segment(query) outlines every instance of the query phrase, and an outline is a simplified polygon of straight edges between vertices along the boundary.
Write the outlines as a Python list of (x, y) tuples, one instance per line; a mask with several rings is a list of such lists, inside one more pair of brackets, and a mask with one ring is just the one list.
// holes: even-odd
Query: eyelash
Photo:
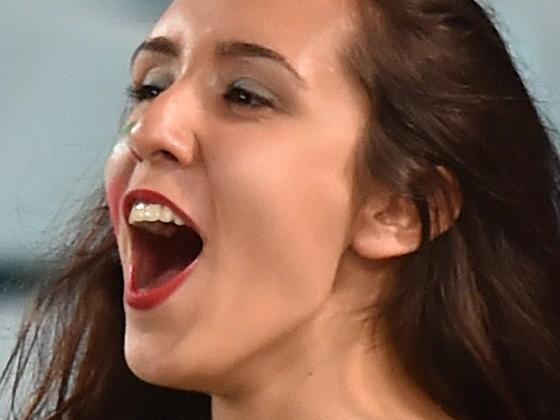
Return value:
[(250, 108), (259, 108), (263, 107), (274, 108), (274, 104), (271, 100), (260, 95), (248, 89), (243, 88), (236, 86), (234, 86), (235, 82), (228, 86), (226, 92), (222, 95), (223, 99), (235, 105), (242, 106)]
[[(228, 86), (227, 90), (221, 95), (223, 99), (233, 105), (256, 109), (265, 107), (270, 108), (275, 108), (274, 103), (270, 100), (250, 90), (236, 86), (235, 87), (235, 82)], [(152, 85), (141, 85), (139, 86), (131, 86), (127, 88), (127, 96), (136, 103), (154, 99), (165, 90), (159, 87)]]
[(153, 99), (165, 90), (152, 85), (141, 85), (139, 86), (131, 86), (127, 88), (127, 96), (132, 100), (139, 103), (144, 101)]

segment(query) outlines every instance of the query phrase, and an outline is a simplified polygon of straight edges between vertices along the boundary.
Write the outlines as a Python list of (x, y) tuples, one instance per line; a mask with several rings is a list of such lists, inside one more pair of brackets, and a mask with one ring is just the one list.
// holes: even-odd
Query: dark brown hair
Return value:
[[(366, 154), (372, 176), (384, 182), (393, 192), (414, 200), (423, 223), (424, 238), (419, 250), (404, 260), (400, 273), (381, 305), (381, 317), (393, 348), (411, 380), (454, 419), (554, 419), (560, 412), (560, 167), (555, 149), (497, 31), (482, 8), (470, 0), (364, 0), (360, 2), (363, 32), (360, 44), (353, 48), (349, 65), (372, 101), (370, 136)], [(24, 419), (210, 419), (210, 400), (207, 396), (162, 388), (143, 383), (130, 372), (123, 357), (123, 316), (121, 268), (103, 197), (72, 238), (61, 261), (61, 271), (41, 285), (4, 376), (15, 370), (13, 416)], [(462, 204), (460, 216), (448, 231), (432, 240), (432, 225), (445, 216), (448, 191), (438, 168), (444, 168), (460, 185)], [(33, 354), (38, 374), (31, 397), (17, 395)], [(20, 399), (26, 404), (21, 415), (15, 413)]]

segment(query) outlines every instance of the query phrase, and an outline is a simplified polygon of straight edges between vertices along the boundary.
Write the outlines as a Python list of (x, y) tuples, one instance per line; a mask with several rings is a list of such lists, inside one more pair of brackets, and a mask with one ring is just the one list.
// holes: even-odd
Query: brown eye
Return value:
[(172, 77), (170, 75), (163, 73), (149, 73), (140, 84), (131, 86), (128, 90), (128, 96), (136, 102), (140, 102), (153, 99), (160, 95), (164, 91), (173, 83)]
[(242, 79), (236, 81), (229, 85), (223, 96), (226, 101), (233, 105), (254, 108), (260, 108), (264, 107), (275, 108), (275, 98), (267, 89), (255, 81), (248, 79)]
[(130, 98), (138, 102), (154, 99), (156, 97), (164, 90), (159, 87), (150, 85), (143, 85), (138, 87), (132, 87), (128, 88), (128, 94)]

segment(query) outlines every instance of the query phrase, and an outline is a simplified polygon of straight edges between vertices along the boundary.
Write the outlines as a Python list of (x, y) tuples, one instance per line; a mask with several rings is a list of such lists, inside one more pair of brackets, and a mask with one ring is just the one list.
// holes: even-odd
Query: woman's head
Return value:
[[(129, 365), (143, 379), (164, 385), (186, 387), (228, 385), (228, 380), (271, 357), (296, 350), (283, 348), (291, 335), (310, 324), (332, 303), (334, 294), (362, 264), (352, 253), (353, 242), (358, 235), (364, 249), (363, 227), (355, 225), (362, 199), (356, 178), (369, 112), (368, 97), (349, 71), (346, 54), (356, 35), (356, 16), (350, 2), (327, 1), (262, 3), (258, 1), (175, 1), (136, 54), (132, 64), (133, 89), (149, 96), (133, 103), (129, 118), (136, 123), (124, 147), (119, 146), (107, 166), (107, 189), (125, 274), (125, 289), (130, 287), (132, 271), (137, 270), (140, 284), (170, 268), (150, 269), (159, 241), (154, 240), (141, 252), (134, 231), (122, 210), (122, 201), (150, 201), (134, 192), (145, 189), (161, 193), (194, 221), (205, 244), (188, 279), (164, 302), (148, 311), (126, 304), (126, 354)], [(371, 203), (382, 207), (389, 201), (387, 195), (368, 187)], [(375, 288), (354, 282), (356, 300)], [(401, 244), (395, 244), (393, 254), (403, 253)]]
[[(121, 278), (113, 274), (119, 267), (113, 258), (114, 243), (96, 226), (93, 235), (84, 235), (85, 258), (97, 263), (91, 275), (78, 263), (55, 291), (80, 291), (83, 324), (89, 327), (83, 366), (97, 367), (105, 379), (97, 384), (86, 374), (79, 388), (95, 387), (106, 407), (125, 376), (124, 362), (116, 356), (124, 334), (126, 363), (137, 376), (153, 384), (209, 392), (223, 392), (242, 383), (240, 376), (254, 368), (270, 379), (270, 360), (289, 362), (313, 343), (344, 330), (344, 340), (382, 337), (412, 382), (455, 418), (546, 418), (554, 413), (560, 379), (558, 288), (560, 241), (558, 217), (558, 161), (550, 141), (497, 32), (479, 6), (470, 0), (283, 1), (279, 2), (178, 0), (173, 3), (132, 61), (133, 102), (128, 119), (135, 125), (108, 161), (106, 183), (108, 200), (124, 272), (125, 316), (120, 313)], [(188, 278), (169, 298), (148, 310), (140, 310), (130, 289), (132, 271), (140, 283), (184, 267), (168, 261), (136, 227), (127, 224), (129, 204), (161, 200), (155, 190), (195, 223), (204, 245)], [(101, 352), (93, 350), (102, 337), (108, 338), (120, 369), (100, 368)], [(103, 322), (117, 320), (127, 331), (108, 332)], [(153, 403), (180, 397), (160, 389)], [(54, 362), (69, 376), (69, 358)], [(154, 395), (154, 389), (135, 383), (139, 393)], [(71, 321), (65, 331), (67, 338), (79, 333)], [(175, 253), (176, 243), (157, 242)], [(370, 325), (365, 318), (372, 318), (379, 327), (374, 333)]]

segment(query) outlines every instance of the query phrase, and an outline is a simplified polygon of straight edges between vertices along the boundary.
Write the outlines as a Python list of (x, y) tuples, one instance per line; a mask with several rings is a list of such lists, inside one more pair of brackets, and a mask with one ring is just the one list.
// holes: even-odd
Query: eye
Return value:
[(127, 89), (128, 96), (135, 101), (140, 102), (153, 99), (159, 95), (162, 91), (164, 90), (156, 86), (150, 85), (143, 85), (136, 87), (132, 86)]
[(141, 83), (133, 85), (127, 89), (127, 91), (129, 98), (136, 102), (140, 102), (154, 99), (169, 87), (173, 82), (171, 76), (164, 74), (159, 74), (148, 74)]
[(276, 98), (271, 92), (259, 83), (251, 79), (240, 79), (230, 84), (222, 97), (233, 106), (239, 106), (251, 108), (261, 108), (266, 107), (271, 108), (275, 108)]

